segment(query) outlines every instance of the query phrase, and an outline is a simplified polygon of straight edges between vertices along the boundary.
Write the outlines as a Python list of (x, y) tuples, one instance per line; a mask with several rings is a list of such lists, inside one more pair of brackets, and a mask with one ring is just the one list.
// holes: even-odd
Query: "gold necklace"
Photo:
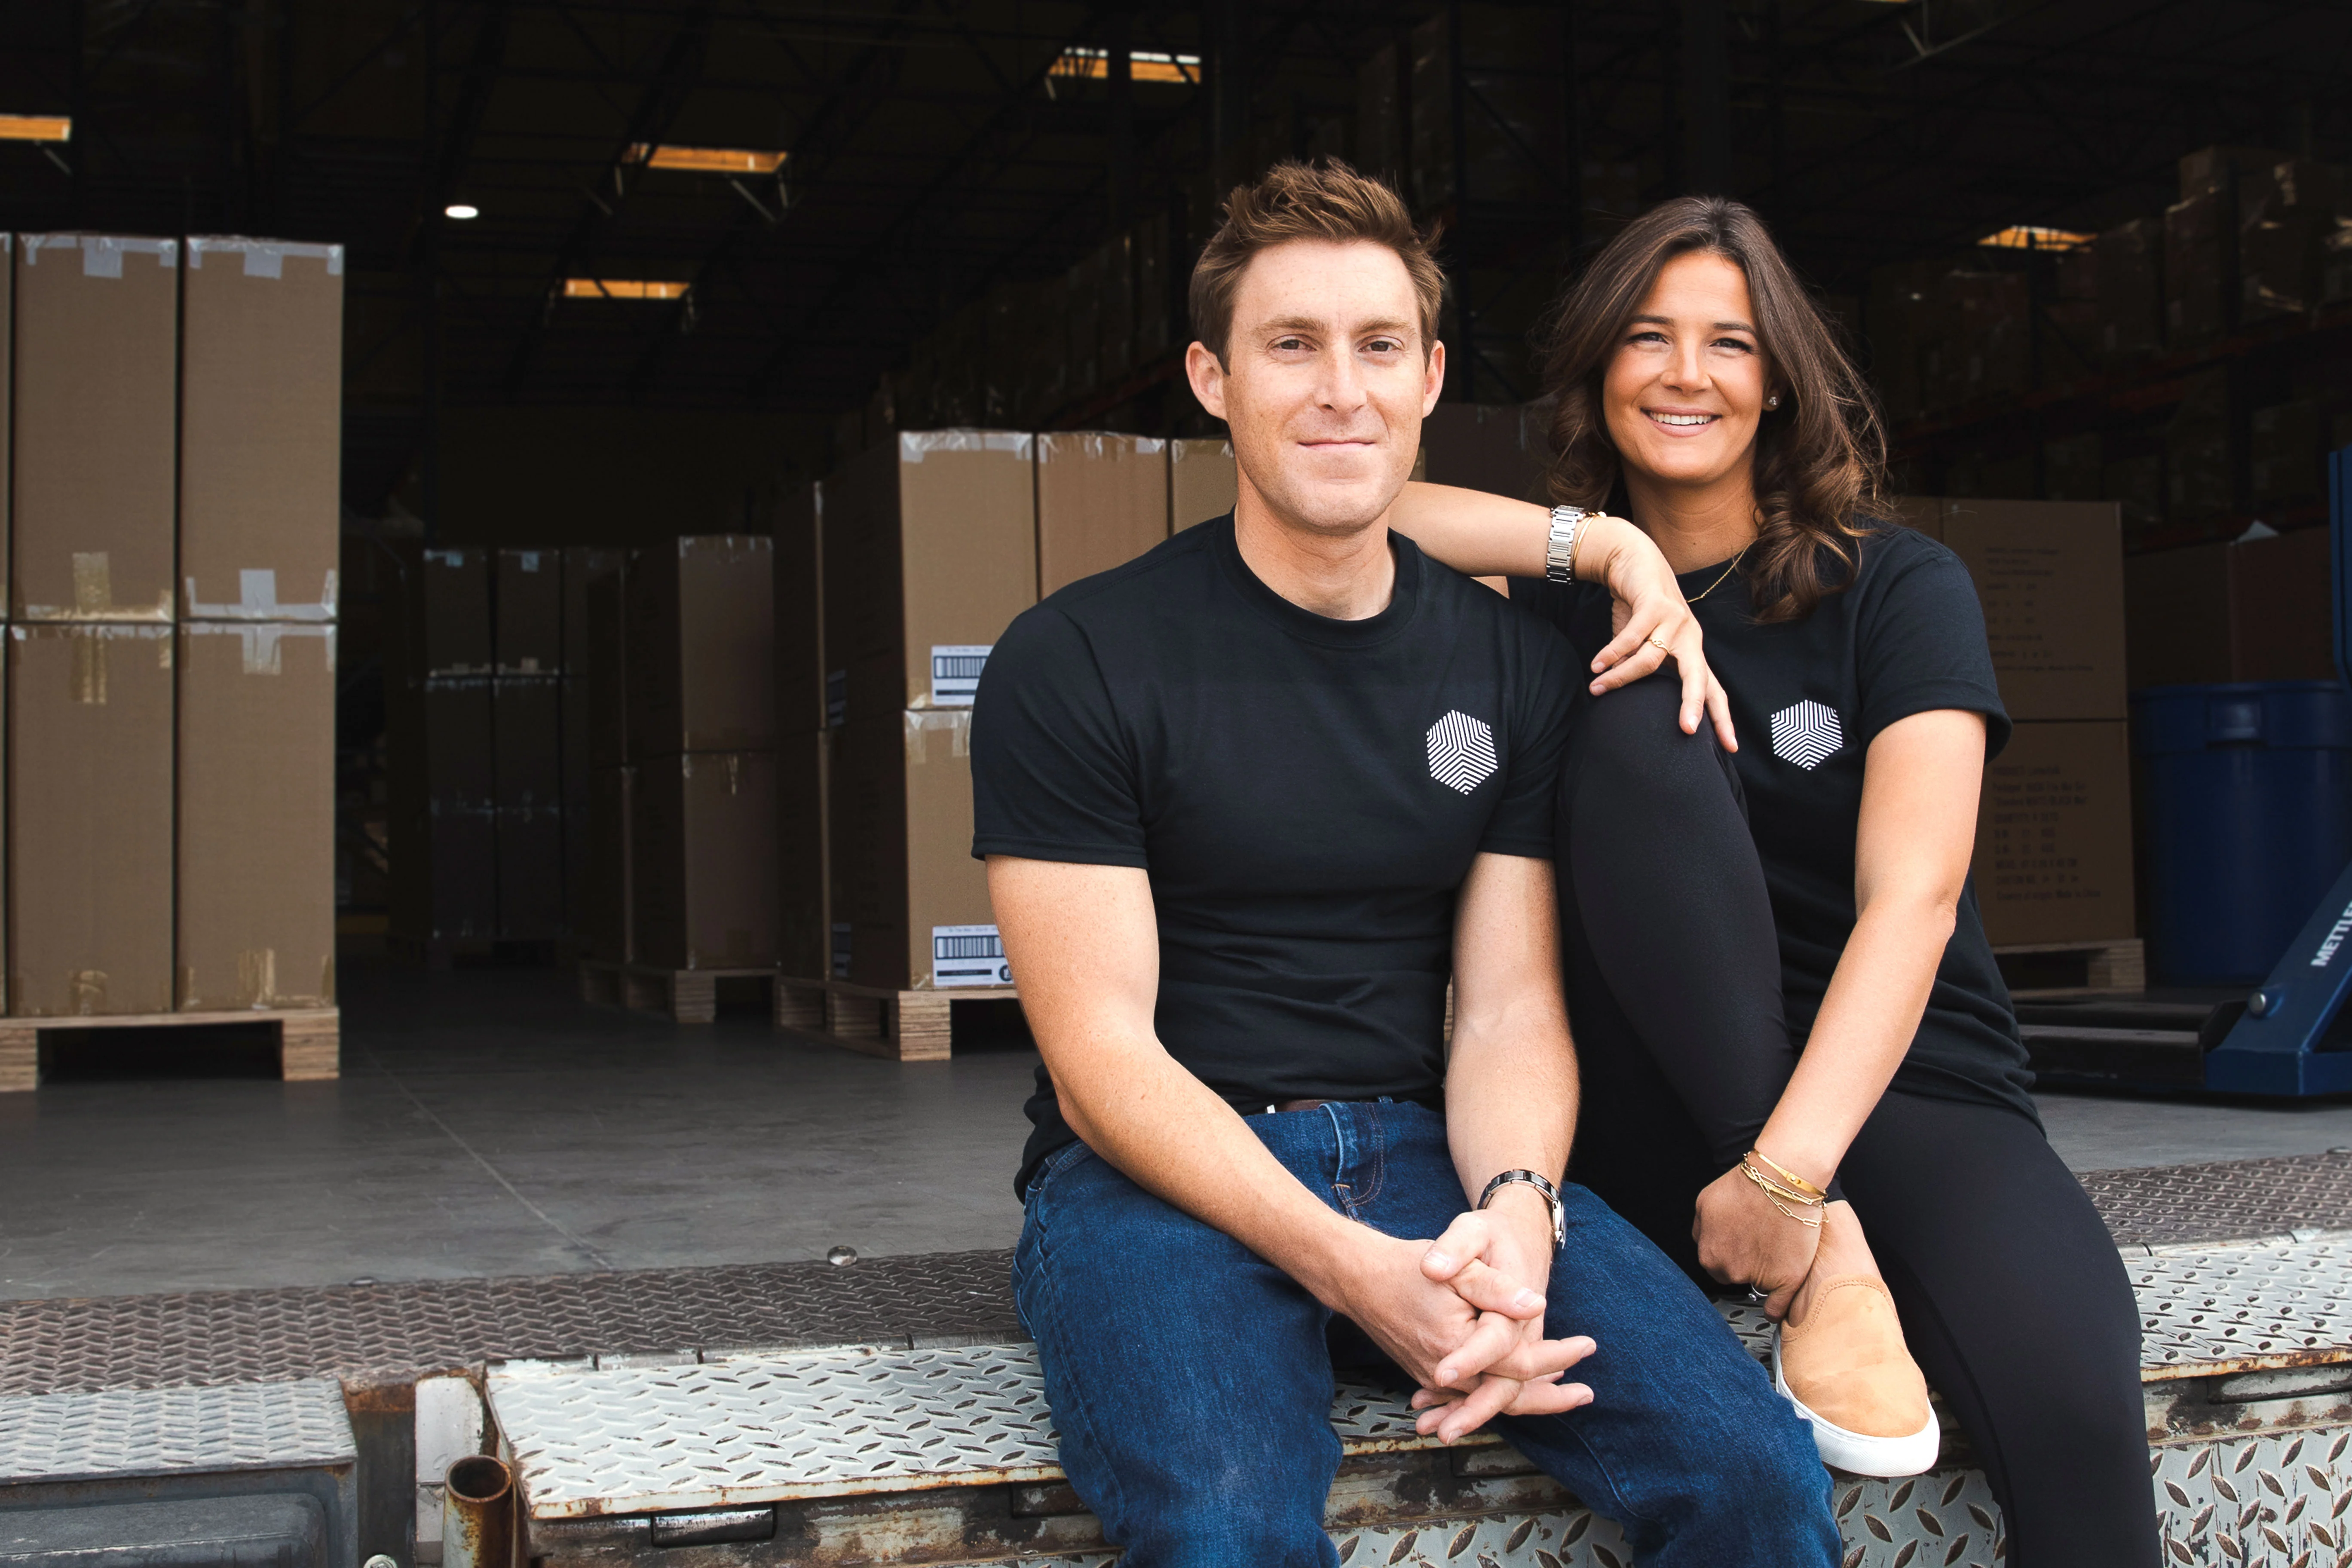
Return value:
[(1743, 546), (1721, 575), (1696, 595), (1686, 596), (1685, 604), (1695, 604), (1710, 595), (1737, 570), (1744, 557), (1745, 552), (1752, 543), (1752, 539), (1748, 544)]

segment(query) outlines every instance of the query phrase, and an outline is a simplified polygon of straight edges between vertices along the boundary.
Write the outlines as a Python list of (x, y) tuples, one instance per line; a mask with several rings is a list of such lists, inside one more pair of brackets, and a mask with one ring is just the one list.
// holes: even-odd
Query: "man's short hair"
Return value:
[(1224, 205), (1221, 225), (1205, 247), (1191, 275), (1188, 301), (1195, 336), (1224, 363), (1242, 272), (1255, 254), (1284, 243), (1303, 239), (1379, 244), (1395, 251), (1408, 270), (1417, 300), (1424, 356), (1437, 340), (1445, 279), (1432, 250), (1438, 234), (1418, 230), (1403, 200), (1387, 183), (1360, 174), (1345, 163), (1332, 158), (1311, 164), (1292, 160), (1276, 163), (1252, 184), (1234, 188)]

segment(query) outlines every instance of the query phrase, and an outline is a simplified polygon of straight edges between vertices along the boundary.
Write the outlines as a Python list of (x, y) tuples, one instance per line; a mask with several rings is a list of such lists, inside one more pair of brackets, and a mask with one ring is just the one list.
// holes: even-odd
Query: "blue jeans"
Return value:
[[(1341, 1452), (1329, 1423), (1334, 1315), (1281, 1270), (1139, 1188), (1080, 1143), (1051, 1156), (1032, 1181), (1013, 1275), (1020, 1314), (1036, 1342), (1068, 1478), (1132, 1568), (1337, 1563), (1320, 1521)], [(1548, 1335), (1591, 1334), (1600, 1348), (1570, 1375), (1593, 1388), (1593, 1403), (1567, 1415), (1499, 1419), (1496, 1428), (1527, 1458), (1622, 1528), (1644, 1568), (1795, 1568), (1839, 1562), (1828, 1479), (1806, 1429), (1700, 1292), (1653, 1246), (1582, 1187), (1566, 1187), (1568, 1237), (1550, 1277)], [(1443, 1117), (1418, 1105), (1379, 1101), (1251, 1116), (1247, 1122), (1287, 1169), (1335, 1208), (1391, 1236), (1434, 1238), (1467, 1205), (1448, 1151)], [(1394, 1363), (1378, 1360), (1371, 1375), (1409, 1387)], [(1339, 1320), (1340, 1335), (1377, 1357), (1359, 1331)]]

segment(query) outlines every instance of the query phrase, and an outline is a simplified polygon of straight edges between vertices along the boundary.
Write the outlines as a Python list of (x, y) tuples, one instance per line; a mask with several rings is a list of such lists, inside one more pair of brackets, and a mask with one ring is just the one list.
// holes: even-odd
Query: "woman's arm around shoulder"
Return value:
[[(1682, 682), (1681, 729), (1695, 734), (1703, 720), (1710, 717), (1726, 750), (1738, 749), (1726, 695), (1706, 664), (1700, 629), (1664, 557), (1646, 534), (1627, 521), (1593, 512), (1581, 523), (1573, 567), (1580, 579), (1603, 583), (1612, 596), (1613, 639), (1593, 658), (1591, 690), (1597, 696), (1654, 673), (1672, 653)], [(1390, 525), (1440, 562), (1469, 576), (1544, 577), (1550, 523), (1549, 509), (1487, 492), (1412, 480), (1391, 506)]]

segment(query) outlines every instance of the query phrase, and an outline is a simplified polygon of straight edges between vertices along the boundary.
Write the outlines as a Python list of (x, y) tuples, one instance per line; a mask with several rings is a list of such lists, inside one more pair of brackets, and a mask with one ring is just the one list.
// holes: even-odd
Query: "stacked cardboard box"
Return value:
[(625, 751), (635, 774), (629, 807), (628, 921), (635, 963), (675, 971), (772, 968), (775, 956), (775, 716), (772, 633), (773, 567), (771, 540), (755, 536), (690, 536), (634, 555), (624, 583)]
[(14, 386), (5, 408), (15, 453), (10, 504), (16, 571), (9, 584), (7, 798), (15, 855), (7, 868), (9, 1011), (26, 1016), (131, 1015), (321, 1006), (333, 1002), (332, 773), (341, 279), (341, 248), (228, 239), (169, 240), (53, 234), (10, 246)]
[(501, 549), (495, 555), (492, 694), (499, 931), (501, 940), (538, 942), (559, 938), (566, 929), (563, 876), (562, 662), (563, 554), (554, 550)]
[(176, 241), (50, 235), (21, 237), (15, 258), (12, 637), (8, 710), (10, 1011), (31, 1016), (168, 1012), (173, 994), (173, 658), (176, 366), (180, 248)]
[(178, 667), (177, 1005), (186, 1011), (330, 1005), (335, 994), (333, 906), (334, 773), (343, 258), (341, 247), (195, 237), (186, 245), (181, 354), (178, 566), (183, 588)]
[(388, 743), (392, 767), (389, 825), (393, 877), (392, 934), (412, 952), (445, 963), (460, 949), (498, 941), (496, 710), (492, 553), (479, 549), (432, 549), (419, 553), (409, 564), (402, 679), (387, 683)]
[(969, 856), (972, 830), (969, 742), (971, 703), (990, 649), (1007, 625), (1037, 597), (1038, 531), (1035, 437), (1024, 433), (957, 430), (901, 435), (867, 451), (824, 483), (822, 523), (823, 631), (829, 742), (830, 970), (833, 978), (892, 990), (996, 984), (1000, 969), (983, 868)]
[(1223, 439), (1177, 440), (1169, 443), (1171, 530), (1180, 531), (1233, 511), (1237, 500), (1238, 475), (1232, 445)]
[(803, 481), (781, 496), (773, 526), (776, 725), (777, 965), (781, 974), (815, 980), (828, 973), (830, 915), (826, 815), (830, 740), (824, 657), (822, 526), (825, 486)]
[(2330, 538), (2326, 528), (2305, 528), (2291, 532), (2142, 553), (2126, 562), (2127, 672), (2131, 689), (2173, 684), (2264, 680), (2333, 679)]
[[(598, 911), (608, 907), (597, 896), (599, 838), (594, 831), (601, 768), (620, 766), (623, 689), (618, 662), (622, 633), (619, 581), (625, 557), (620, 550), (574, 545), (562, 551), (560, 763), (562, 850), (563, 929), (574, 952), (625, 960), (625, 942), (601, 952), (592, 934), (598, 929)], [(591, 675), (600, 658), (612, 658), (612, 673), (601, 689)], [(611, 699), (610, 722), (600, 724), (596, 703), (600, 689)], [(625, 844), (625, 833), (616, 823), (604, 841), (616, 847)], [(618, 880), (614, 881), (613, 928), (617, 930)]]
[(1972, 877), (1988, 932), (1997, 945), (2110, 942), (2131, 937), (2135, 925), (2125, 668), (2121, 519), (2115, 503), (1920, 499), (1906, 503), (1902, 521), (1937, 535), (1968, 565), (1978, 590), (2004, 707), (2015, 724), (2010, 744), (1986, 769)]
[(1149, 551), (1168, 536), (1170, 514), (1168, 443), (1155, 438), (1100, 432), (1057, 432), (1038, 435), (1035, 441), (1036, 591), (1041, 598), (1071, 583), (1110, 569)]

